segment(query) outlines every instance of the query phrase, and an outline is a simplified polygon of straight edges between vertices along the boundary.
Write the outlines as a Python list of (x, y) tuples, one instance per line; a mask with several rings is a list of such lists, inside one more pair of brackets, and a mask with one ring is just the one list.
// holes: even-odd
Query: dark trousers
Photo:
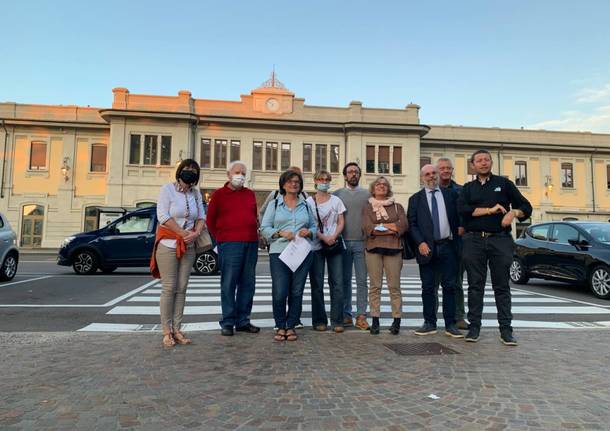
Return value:
[[(460, 245), (456, 258), (458, 263), (457, 268), (455, 291), (455, 318), (456, 322), (464, 319), (465, 315), (464, 300), (463, 281), (465, 270), (464, 263), (462, 257), (462, 246)], [(436, 273), (435, 278), (435, 294), (437, 294), (441, 282), (442, 274), (440, 273)], [(438, 295), (436, 295), (436, 305), (435, 310), (438, 310)]]
[(275, 322), (275, 327), (282, 329), (291, 329), (298, 323), (301, 313), (304, 287), (309, 269), (310, 271), (313, 255), (310, 251), (310, 253), (294, 273), (286, 264), (279, 259), (279, 253), (274, 253), (269, 255), (270, 263), (270, 271), (272, 278), (272, 305)]
[(258, 255), (258, 242), (223, 242), (218, 244), (219, 263), (221, 274), (220, 288), (221, 292), (221, 298), (222, 318), (219, 323), (221, 327), (230, 326), (242, 327), (250, 323), (250, 318), (255, 290), (256, 267)]
[(321, 250), (313, 251), (313, 260), (309, 274), (311, 289), (312, 315), (312, 327), (323, 324), (327, 326), (328, 320), (324, 300), (324, 285), (325, 263), (328, 267), (328, 280), (330, 295), (330, 315), (332, 326), (343, 326), (343, 253), (339, 253), (329, 256), (325, 256)]
[(428, 263), (419, 265), (420, 276), (422, 283), (422, 296), (424, 321), (436, 327), (437, 318), (436, 314), (437, 304), (437, 292), (438, 286), (435, 279), (440, 276), (440, 283), (442, 287), (443, 303), (443, 316), (445, 323), (445, 327), (451, 326), (455, 324), (455, 296), (457, 263), (455, 247), (449, 242), (435, 245), (432, 258)]
[(484, 302), (484, 292), (487, 275), (487, 266), (489, 265), (497, 310), (497, 318), (501, 329), (511, 329), (512, 316), (511, 311), (511, 296), (509, 282), (509, 270), (512, 260), (514, 243), (511, 234), (499, 234), (484, 238), (475, 233), (467, 233), (463, 238), (463, 258), (467, 273), (469, 287), (468, 292), (468, 318), (470, 325), (480, 329)]

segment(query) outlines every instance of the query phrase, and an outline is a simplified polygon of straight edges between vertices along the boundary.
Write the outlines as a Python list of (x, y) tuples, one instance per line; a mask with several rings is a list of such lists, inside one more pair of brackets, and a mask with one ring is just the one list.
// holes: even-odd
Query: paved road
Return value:
[[(23, 255), (18, 274), (11, 282), (0, 284), (0, 331), (118, 331), (122, 332), (158, 330), (158, 302), (161, 284), (151, 278), (145, 268), (121, 269), (110, 275), (77, 276), (69, 267), (56, 266), (54, 255)], [(610, 327), (610, 302), (597, 299), (580, 287), (540, 281), (533, 281), (525, 286), (513, 286), (513, 304), (514, 324), (515, 328), (550, 328), (561, 329)], [(203, 277), (194, 276), (190, 279), (185, 316), (186, 330), (216, 330), (220, 311), (218, 288), (219, 276)], [(421, 323), (421, 301), (417, 265), (409, 264), (403, 269), (402, 279), (404, 310), (404, 326), (415, 327)], [(271, 308), (271, 283), (266, 256), (261, 255), (257, 271), (257, 290), (252, 317), (254, 323), (263, 327), (273, 327)], [(489, 287), (485, 299), (484, 326), (495, 327), (495, 305), (492, 291)], [(390, 304), (385, 288), (382, 306), (382, 325), (390, 325)], [(305, 290), (303, 320), (306, 325), (310, 322), (310, 297), (308, 284)]]

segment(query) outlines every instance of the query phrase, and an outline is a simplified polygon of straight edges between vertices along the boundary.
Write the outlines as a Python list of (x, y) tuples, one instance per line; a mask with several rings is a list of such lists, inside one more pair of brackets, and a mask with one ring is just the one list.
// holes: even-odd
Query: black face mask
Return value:
[(197, 176), (196, 172), (192, 171), (183, 170), (179, 175), (179, 179), (183, 181), (185, 183), (191, 185), (189, 184), (194, 184), (197, 180)]

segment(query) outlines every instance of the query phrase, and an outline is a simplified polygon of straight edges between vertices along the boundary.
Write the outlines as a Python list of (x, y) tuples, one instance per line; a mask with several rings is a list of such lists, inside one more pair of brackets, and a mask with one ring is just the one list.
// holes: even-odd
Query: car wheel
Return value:
[(218, 271), (218, 259), (216, 254), (208, 251), (197, 255), (196, 259), (194, 263), (193, 267), (197, 274), (202, 275), (215, 275)]
[(610, 268), (604, 265), (598, 265), (593, 268), (590, 272), (589, 277), (589, 286), (594, 295), (599, 298), (606, 299), (610, 299)]
[(101, 271), (105, 274), (109, 274), (113, 272), (117, 269), (117, 266), (105, 266), (101, 268)]
[(509, 270), (510, 278), (513, 283), (520, 284), (525, 284), (528, 282), (529, 278), (525, 269), (522, 263), (518, 258), (514, 258)]
[(17, 255), (13, 252), (10, 252), (5, 258), (0, 269), (0, 281), (8, 281), (14, 278), (17, 271), (18, 259)]
[(83, 250), (76, 253), (73, 259), (73, 268), (76, 273), (80, 275), (87, 275), (92, 274), (96, 272), (98, 268), (98, 264), (97, 257), (92, 251), (87, 250)]

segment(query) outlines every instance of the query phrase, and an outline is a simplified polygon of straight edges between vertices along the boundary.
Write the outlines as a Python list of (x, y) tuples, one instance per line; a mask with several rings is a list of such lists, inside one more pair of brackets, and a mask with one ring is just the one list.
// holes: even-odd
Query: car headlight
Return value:
[(69, 236), (64, 239), (61, 244), (61, 248), (66, 247), (69, 243), (75, 239), (75, 236)]

